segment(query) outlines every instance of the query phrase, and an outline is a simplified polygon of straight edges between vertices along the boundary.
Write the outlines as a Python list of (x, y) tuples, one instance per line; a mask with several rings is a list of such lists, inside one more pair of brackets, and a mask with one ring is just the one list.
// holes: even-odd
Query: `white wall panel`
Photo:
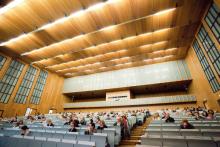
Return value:
[(186, 65), (184, 60), (177, 60), (179, 61), (175, 61), (155, 64), (137, 67), (119, 70), (100, 73), (89, 75), (70, 78), (68, 78), (64, 80), (64, 84), (63, 93), (69, 93), (76, 92), (89, 91), (107, 89), (126, 87), (144, 85), (159, 83), (164, 83), (168, 82), (186, 80), (191, 79), (191, 78), (188, 67)]
[(81, 108), (98, 107), (107, 107), (124, 106), (134, 106), (158, 104), (167, 104), (181, 103), (192, 102), (196, 102), (196, 97), (191, 95), (180, 95), (178, 96), (167, 96), (161, 97), (143, 98), (134, 99), (119, 101), (107, 101), (89, 102), (82, 102), (70, 103), (66, 103), (64, 104), (64, 108)]

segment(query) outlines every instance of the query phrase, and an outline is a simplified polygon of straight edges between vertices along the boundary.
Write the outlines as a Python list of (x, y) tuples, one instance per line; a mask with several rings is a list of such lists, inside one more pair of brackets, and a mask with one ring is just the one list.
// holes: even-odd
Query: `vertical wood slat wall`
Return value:
[[(209, 27), (205, 21), (205, 18), (208, 12), (208, 11), (212, 4), (211, 4), (205, 13), (201, 21), (201, 24), (196, 33), (195, 40), (196, 38), (203, 52), (209, 63), (209, 66), (210, 64), (212, 71), (213, 69), (214, 74), (216, 77), (219, 83), (220, 83), (220, 77), (219, 77), (217, 72), (215, 68), (214, 67), (214, 66), (210, 60), (210, 59), (207, 54), (207, 52), (206, 52), (204, 47), (198, 36), (198, 33), (202, 25), (203, 26), (204, 26), (205, 29), (211, 39), (214, 43), (214, 44), (220, 53), (220, 45), (218, 41)], [(216, 0), (212, 2), (215, 3), (219, 8), (220, 10), (220, 1)]]
[[(189, 88), (189, 91), (187, 91), (191, 94), (194, 94), (197, 98), (197, 105), (203, 106), (203, 102), (206, 98), (207, 101), (206, 106), (215, 110), (220, 110), (220, 107), (217, 101), (220, 99), (220, 91), (219, 91), (215, 93), (213, 92), (209, 83), (204, 72), (196, 54), (192, 46), (192, 44), (185, 59), (187, 63), (191, 73), (193, 81)], [(220, 51), (220, 46), (214, 35), (204, 20), (205, 17), (208, 11), (208, 8), (203, 18), (201, 21), (202, 22), (201, 25), (203, 25), (208, 34), (212, 40), (215, 44), (218, 50)], [(220, 78), (217, 73), (212, 64), (206, 52), (197, 35), (200, 28), (200, 26), (195, 36), (195, 40), (197, 38), (199, 44), (213, 71), (218, 81), (219, 82), (220, 82)], [(215, 0), (212, 2), (215, 2), (218, 7), (220, 8), (220, 0)]]
[[(30, 98), (34, 90), (34, 88), (37, 82), (37, 79), (41, 70), (37, 67), (34, 67), (37, 69), (37, 73), (34, 79), (34, 81), (26, 101), (25, 104), (21, 104), (17, 103), (14, 102), (14, 99), (23, 79), (26, 72), (29, 66), (29, 65), (20, 60), (17, 60), (25, 65), (12, 93), (9, 99), (8, 103), (0, 103), (0, 110), (3, 110), (3, 117), (9, 117), (17, 115), (24, 115), (28, 107), (34, 109), (36, 109), (37, 112), (42, 113), (48, 113), (49, 109), (53, 108), (57, 110), (57, 112), (59, 112), (63, 111), (63, 101), (65, 97), (66, 96), (62, 95), (63, 82), (64, 78), (52, 73), (48, 72), (48, 74), (40, 102), (38, 105), (31, 104), (30, 102)], [(10, 57), (3, 54), (0, 54), (1, 55), (7, 58), (1, 70), (0, 71), (0, 79), (2, 79), (9, 67), (9, 66), (14, 59)]]

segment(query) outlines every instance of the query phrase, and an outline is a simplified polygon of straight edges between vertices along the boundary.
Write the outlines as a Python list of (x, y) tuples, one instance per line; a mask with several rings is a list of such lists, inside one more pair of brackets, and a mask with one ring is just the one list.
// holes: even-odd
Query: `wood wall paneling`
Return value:
[[(38, 67), (34, 67), (38, 70), (32, 86), (29, 94), (25, 104), (19, 104), (14, 102), (14, 98), (17, 92), (25, 74), (27, 69), (28, 69), (29, 64), (23, 62), (21, 62), (25, 64), (25, 67), (24, 67), (16, 85), (13, 91), (8, 103), (7, 104), (1, 103), (0, 104), (0, 110), (4, 110), (3, 116), (5, 117), (9, 117), (17, 115), (24, 115), (28, 107), (32, 108), (37, 110), (37, 112), (44, 113), (48, 113), (49, 109), (53, 107), (58, 111), (56, 112), (62, 112), (63, 110), (63, 100), (67, 101), (67, 102), (70, 100), (65, 97), (67, 96), (62, 95), (62, 91), (63, 83), (64, 78), (48, 71), (48, 75), (46, 83), (42, 94), (40, 104), (38, 105), (30, 104), (30, 98), (32, 94), (40, 72), (40, 70)], [(7, 59), (6, 62), (0, 72), (0, 78), (2, 78), (7, 70), (10, 64), (10, 63), (13, 59), (8, 56), (2, 54), (0, 54), (8, 58)]]

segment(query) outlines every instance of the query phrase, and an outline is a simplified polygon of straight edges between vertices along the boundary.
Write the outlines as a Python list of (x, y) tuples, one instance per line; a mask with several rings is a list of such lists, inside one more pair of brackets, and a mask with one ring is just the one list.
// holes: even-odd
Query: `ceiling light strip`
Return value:
[[(113, 2), (116, 0), (108, 0), (105, 2), (101, 2), (91, 6), (84, 10), (81, 10), (74, 12), (68, 16), (63, 17), (58, 19), (53, 22), (46, 24), (43, 25), (35, 30), (32, 31), (24, 34), (22, 34), (13, 38), (8, 40), (1, 43), (0, 46), (4, 46), (8, 44), (9, 43), (13, 42), (28, 36), (29, 34), (34, 33), (38, 31), (46, 29), (52, 26), (54, 26), (58, 24), (62, 23), (73, 18), (74, 17), (76, 17), (82, 15), (83, 13), (87, 13), (87, 12), (95, 10), (95, 8), (99, 8), (103, 7), (108, 4)], [(3, 13), (8, 10), (9, 9), (8, 7), (12, 8), (12, 7), (16, 6), (22, 2), (23, 1), (25, 0), (14, 0), (5, 7), (1, 9), (0, 10), (0, 15), (2, 10), (2, 14)], [(7, 10), (5, 10), (6, 8)]]
[[(71, 38), (66, 39), (59, 42), (54, 43), (47, 46), (32, 50), (33, 51), (29, 51), (21, 54), (21, 56), (28, 55), (34, 53), (38, 51), (41, 51), (45, 49), (49, 48), (53, 46), (62, 45), (63, 43), (67, 43), (72, 41), (77, 38), (80, 37), (87, 35), (89, 35), (99, 32), (107, 30), (123, 25), (131, 23), (139, 20), (146, 19), (146, 18), (151, 16), (155, 14), (151, 14), (149, 15), (135, 19), (130, 20), (120, 23), (116, 25), (113, 25), (107, 26), (98, 30), (94, 31), (91, 32), (83, 35), (78, 35)], [(169, 11), (168, 10), (174, 10), (177, 8), (170, 8), (172, 9), (168, 9), (166, 12), (171, 12)], [(156, 14), (159, 12), (155, 13)]]
[[(77, 70), (77, 68), (84, 68), (88, 66), (93, 66), (95, 63), (91, 64), (87, 64), (82, 66), (82, 65), (74, 67), (64, 69), (60, 70), (55, 71), (57, 72), (65, 72), (67, 70)], [(120, 60), (124, 60), (129, 58), (129, 59), (142, 56), (144, 57), (147, 55), (143, 54), (145, 55), (138, 54), (137, 55), (131, 56), (125, 56), (118, 58), (117, 59)], [(166, 51), (172, 49), (174, 50), (175, 49), (177, 50), (178, 48), (169, 48), (167, 49), (162, 49), (159, 51)], [(105, 61), (101, 62), (98, 63), (102, 64), (106, 62), (111, 62), (115, 60), (116, 59), (112, 59), (110, 60)], [(145, 53), (149, 55), (150, 54), (161, 54), (159, 53), (155, 53), (158, 51), (152, 51), (154, 52)]]
[(45, 67), (46, 68), (53, 68), (55, 67), (56, 69), (56, 66), (66, 66), (64, 65), (69, 64), (80, 61), (81, 60), (86, 60), (90, 58), (94, 58), (100, 56), (100, 55), (104, 56), (110, 53), (115, 53), (120, 52), (124, 50), (128, 50), (126, 51), (133, 50), (135, 48), (141, 48), (139, 49), (144, 48), (151, 46), (151, 47), (155, 45), (159, 45), (158, 44), (169, 42), (165, 40), (165, 41), (156, 42), (156, 43), (145, 44), (140, 46), (127, 48), (128, 49), (120, 49), (116, 51), (106, 52), (108, 53), (100, 54), (95, 56), (91, 56), (86, 58), (76, 60), (63, 63), (61, 63)]
[[(102, 43), (96, 46), (97, 47), (101, 46), (105, 44), (109, 44), (119, 42), (117, 41), (122, 41), (130, 39), (134, 39), (134, 37), (141, 37), (147, 35), (152, 35), (154, 33), (165, 31), (167, 31), (171, 28), (162, 28), (164, 29), (155, 30), (157, 31), (149, 32), (145, 33), (131, 36), (125, 38), (117, 39), (119, 40), (114, 40), (110, 42), (106, 43)], [(67, 53), (66, 53), (62, 56), (68, 55), (66, 54), (76, 53), (80, 51), (88, 49), (92, 47), (93, 47), (95, 46), (92, 46), (85, 48), (77, 50), (78, 51), (71, 51)], [(44, 59), (32, 62), (33, 63), (35, 63), (43, 61), (50, 59), (51, 58), (46, 58), (48, 59)], [(58, 56), (60, 56), (59, 54)], [(53, 58), (55, 58), (54, 56)]]
[(8, 10), (12, 9), (22, 3), (24, 0), (14, 0), (10, 2), (5, 6), (0, 9), (0, 15), (1, 15), (8, 11)]
[[(130, 61), (132, 62), (129, 62), (118, 64), (118, 66), (123, 66), (123, 65), (135, 63), (143, 61), (143, 62), (147, 62), (155, 60), (159, 60), (169, 58), (171, 58), (175, 56), (173, 54), (169, 54), (171, 55), (167, 55), (162, 57), (151, 58), (142, 60), (139, 60), (134, 62)], [(87, 69), (83, 71), (77, 73), (79, 73), (86, 72), (90, 72), (104, 69), (108, 68), (112, 68), (113, 67), (117, 65), (115, 65), (113, 66), (105, 67), (101, 67), (97, 69), (93, 70), (91, 69)], [(76, 73), (65, 73), (67, 74), (63, 74), (67, 76), (70, 75), (70, 76), (76, 74)]]

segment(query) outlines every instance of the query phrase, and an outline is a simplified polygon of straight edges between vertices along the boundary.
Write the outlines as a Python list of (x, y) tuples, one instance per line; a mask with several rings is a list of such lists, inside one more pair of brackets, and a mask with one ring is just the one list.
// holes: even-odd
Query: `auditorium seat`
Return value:
[(76, 140), (77, 136), (79, 133), (77, 132), (67, 132), (66, 135), (65, 133), (63, 138), (65, 139)]
[(162, 135), (169, 135), (176, 136), (174, 135), (180, 136), (181, 134), (180, 135), (179, 129), (162, 129)]
[(199, 129), (180, 129), (180, 133), (184, 136), (202, 136), (202, 135)]
[(106, 140), (107, 134), (95, 133), (95, 134), (91, 136), (91, 141), (95, 142), (96, 143), (96, 147), (104, 147), (106, 143)]
[(210, 138), (212, 137), (204, 136), (186, 136), (186, 139), (188, 143), (188, 147), (217, 147), (216, 143)]
[(147, 137), (141, 137), (141, 144), (144, 145), (160, 146), (162, 146), (162, 144), (161, 135), (147, 135)]
[(163, 135), (163, 147), (165, 146), (168, 147), (187, 147), (187, 143), (185, 139), (184, 141), (184, 136), (176, 136), (178, 135), (175, 136)]
[(103, 130), (104, 131), (102, 132), (107, 134), (108, 141), (111, 146), (112, 147), (114, 147), (115, 143), (115, 129), (113, 128), (106, 128)]
[(83, 141), (78, 141), (78, 145), (77, 143), (74, 147), (95, 147), (96, 146), (95, 142)]
[(64, 131), (55, 131), (57, 132), (53, 134), (53, 138), (59, 138), (63, 139), (65, 134), (67, 133)]
[(80, 141), (90, 141), (91, 135), (84, 135), (80, 134), (78, 135), (77, 136), (77, 140)]
[(136, 145), (136, 147), (161, 147), (159, 146), (146, 145), (138, 145), (140, 144)]
[(213, 137), (213, 139), (216, 143), (218, 147), (220, 147), (220, 137)]
[(74, 147), (74, 146), (77, 142), (74, 140), (62, 139), (62, 142), (58, 142), (57, 145), (57, 147)]
[(56, 147), (57, 146), (57, 142), (60, 142), (60, 139), (54, 138), (47, 138), (47, 141), (46, 141), (42, 143), (42, 147)]
[(216, 136), (220, 136), (220, 129), (201, 129), (201, 133), (202, 132), (204, 136), (214, 136), (212, 137)]

